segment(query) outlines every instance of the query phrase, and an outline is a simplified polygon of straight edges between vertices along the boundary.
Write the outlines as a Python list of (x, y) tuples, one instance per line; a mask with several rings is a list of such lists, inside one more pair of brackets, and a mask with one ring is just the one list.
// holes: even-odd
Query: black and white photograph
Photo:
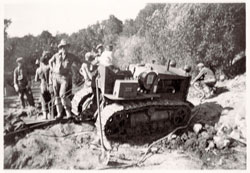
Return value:
[(4, 171), (13, 170), (158, 170), (247, 170), (247, 120), (247, 102), (246, 25), (247, 1), (168, 1), (96, 0), (36, 0), (4, 0), (1, 4), (3, 12), (1, 55), (3, 59), (0, 69), (2, 74), (1, 111), (2, 160), (1, 167)]

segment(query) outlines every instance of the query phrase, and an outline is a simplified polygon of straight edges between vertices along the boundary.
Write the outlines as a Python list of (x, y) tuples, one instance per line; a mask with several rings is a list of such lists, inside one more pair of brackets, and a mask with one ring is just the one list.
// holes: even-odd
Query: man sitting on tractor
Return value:
[(210, 69), (206, 67), (205, 67), (203, 63), (199, 63), (197, 66), (199, 73), (194, 79), (191, 83), (191, 85), (194, 85), (195, 89), (202, 93), (202, 98), (207, 98), (212, 97), (210, 96), (214, 94), (214, 87), (217, 81), (216, 82), (216, 78), (214, 72)]
[[(84, 119), (94, 119), (94, 113), (96, 109), (96, 103), (95, 105), (96, 100), (95, 93), (96, 93), (95, 80), (98, 74), (97, 68), (99, 67), (95, 64), (92, 63), (95, 61), (95, 56), (92, 52), (87, 52), (85, 55), (85, 59), (79, 71), (81, 75), (82, 75), (84, 79), (84, 83), (83, 88), (78, 91), (73, 98), (71, 102), (72, 104), (72, 112), (77, 115), (79, 115), (79, 118)], [(84, 101), (84, 103), (79, 111), (78, 105), (80, 101)]]

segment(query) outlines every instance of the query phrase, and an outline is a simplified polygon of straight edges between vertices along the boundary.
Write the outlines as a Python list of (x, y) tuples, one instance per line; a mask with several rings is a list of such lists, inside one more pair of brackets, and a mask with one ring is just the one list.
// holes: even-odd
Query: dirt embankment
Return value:
[(73, 123), (59, 124), (43, 129), (33, 131), (20, 140), (14, 145), (6, 145), (4, 148), (4, 168), (9, 169), (82, 169), (117, 169), (121, 168), (140, 169), (246, 169), (246, 147), (244, 143), (246, 140), (245, 100), (246, 90), (245, 85), (246, 75), (241, 75), (232, 80), (217, 83), (217, 85), (220, 91), (217, 96), (207, 100), (199, 105), (196, 94), (191, 87), (188, 99), (196, 105), (192, 114), (196, 114), (188, 129), (183, 130), (172, 136), (170, 140), (165, 140), (155, 146), (156, 150), (150, 153), (148, 158), (139, 166), (128, 166), (138, 161), (142, 157), (149, 144), (139, 146), (127, 144), (117, 144), (115, 148), (111, 153), (111, 158), (108, 167), (99, 164), (98, 159), (101, 151), (92, 149), (89, 144), (94, 138), (96, 134), (95, 127), (88, 124), (75, 124)]
[(93, 137), (94, 127), (87, 124), (83, 124), (79, 125), (72, 123), (68, 124), (58, 124), (46, 129), (40, 130), (36, 130), (17, 142), (15, 146), (7, 146), (5, 149), (5, 161), (4, 166), (7, 168), (11, 168), (18, 169), (16, 168), (46, 169), (50, 168), (71, 169), (73, 168), (78, 169), (80, 168), (89, 169), (96, 167), (97, 160), (98, 152), (90, 151), (89, 147), (89, 143)]

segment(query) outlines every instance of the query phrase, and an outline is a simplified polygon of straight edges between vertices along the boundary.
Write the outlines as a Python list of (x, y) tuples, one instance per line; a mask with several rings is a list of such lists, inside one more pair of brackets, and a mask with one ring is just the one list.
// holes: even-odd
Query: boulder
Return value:
[(230, 140), (226, 138), (224, 137), (226, 136), (217, 136), (219, 135), (215, 136), (214, 137), (213, 139), (215, 144), (218, 149), (222, 149), (228, 146), (229, 146), (230, 142)]
[(224, 138), (221, 136), (214, 136), (213, 139), (215, 144), (218, 149), (222, 149), (224, 146)]
[(246, 139), (246, 134), (247, 136), (246, 129), (246, 112), (245, 105), (243, 105), (237, 112), (235, 118), (235, 126), (234, 130), (237, 129), (239, 134), (240, 134), (240, 137), (244, 139)]
[(193, 131), (197, 134), (201, 131), (202, 127), (202, 125), (198, 123), (196, 124), (194, 124), (193, 129)]
[(205, 149), (207, 152), (211, 150), (215, 147), (215, 145), (214, 141), (210, 140), (209, 142), (208, 140), (208, 147)]

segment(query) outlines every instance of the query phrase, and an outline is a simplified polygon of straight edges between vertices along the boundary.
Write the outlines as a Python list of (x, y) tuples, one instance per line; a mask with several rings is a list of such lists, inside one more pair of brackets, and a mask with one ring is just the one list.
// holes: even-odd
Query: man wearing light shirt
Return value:
[(64, 108), (68, 119), (69, 118), (71, 117), (71, 102), (69, 98), (68, 99), (67, 94), (70, 90), (72, 82), (72, 74), (71, 67), (74, 62), (77, 66), (81, 63), (79, 58), (75, 56), (75, 55), (68, 52), (70, 45), (66, 40), (62, 39), (58, 46), (59, 50), (58, 51), (49, 61), (49, 66), (53, 73), (53, 80), (52, 78), (53, 87), (55, 98), (55, 103), (58, 115), (59, 120), (63, 117), (62, 111), (63, 113), (63, 108)]
[(108, 66), (112, 66), (113, 64), (113, 54), (112, 49), (113, 51), (113, 46), (111, 45), (107, 45), (105, 50), (98, 59), (99, 65)]

